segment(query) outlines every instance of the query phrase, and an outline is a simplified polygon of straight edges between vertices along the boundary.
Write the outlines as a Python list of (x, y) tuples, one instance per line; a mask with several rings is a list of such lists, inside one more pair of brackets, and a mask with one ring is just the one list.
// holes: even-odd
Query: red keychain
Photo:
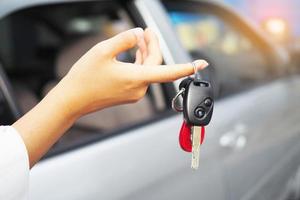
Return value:
[[(183, 150), (187, 152), (191, 152), (192, 150), (191, 130), (191, 126), (189, 125), (184, 121), (182, 124), (179, 135), (179, 142), (180, 146)], [(201, 139), (200, 144), (201, 146), (204, 140), (205, 134), (205, 128), (203, 125), (201, 128)]]

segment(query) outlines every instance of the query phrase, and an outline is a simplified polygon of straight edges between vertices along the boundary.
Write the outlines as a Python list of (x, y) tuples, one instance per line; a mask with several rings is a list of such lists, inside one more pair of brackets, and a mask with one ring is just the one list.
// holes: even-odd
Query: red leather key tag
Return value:
[[(191, 152), (192, 150), (191, 132), (191, 126), (189, 125), (184, 121), (182, 124), (179, 136), (179, 143), (182, 149), (187, 152)], [(201, 141), (199, 141), (201, 145), (203, 143), (205, 135), (205, 128), (203, 125), (201, 128)]]

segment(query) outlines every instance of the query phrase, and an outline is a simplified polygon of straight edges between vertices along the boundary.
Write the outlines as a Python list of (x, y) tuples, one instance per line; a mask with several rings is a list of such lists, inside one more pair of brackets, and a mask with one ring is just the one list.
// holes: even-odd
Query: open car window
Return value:
[(0, 89), (0, 116), (1, 126), (2, 124), (4, 125), (9, 124), (14, 118), (12, 112), (11, 113), (7, 104), (7, 100), (6, 102), (5, 97), (3, 93), (2, 89)]
[(209, 61), (210, 65), (203, 74), (208, 75), (213, 82), (213, 84), (217, 98), (225, 97), (254, 87), (262, 84), (269, 80), (274, 76), (270, 71), (270, 63), (267, 58), (269, 58), (255, 41), (250, 37), (240, 30), (241, 28), (231, 23), (217, 14), (208, 10), (203, 11), (194, 9), (192, 10), (176, 9), (174, 5), (168, 12), (175, 30), (184, 48), (189, 52), (193, 59), (203, 58)]
[[(3, 42), (0, 46), (0, 57), (3, 61), (6, 72), (13, 86), (16, 99), (24, 113), (28, 111), (42, 99), (58, 82), (68, 71), (73, 64), (89, 49), (95, 44), (113, 36), (120, 32), (134, 27), (125, 10), (117, 2), (81, 2), (61, 4), (56, 5), (54, 4), (29, 8), (14, 13), (0, 20), (0, 41)], [(77, 121), (63, 138), (58, 141), (49, 153), (51, 155), (84, 144), (98, 140), (105, 137), (120, 133), (123, 131), (156, 119), (161, 117), (170, 110), (166, 105), (161, 85), (156, 85), (149, 89), (145, 97), (137, 103), (117, 106), (100, 111), (83, 117)], [(134, 50), (119, 54), (118, 59), (122, 61), (129, 62), (134, 61)]]

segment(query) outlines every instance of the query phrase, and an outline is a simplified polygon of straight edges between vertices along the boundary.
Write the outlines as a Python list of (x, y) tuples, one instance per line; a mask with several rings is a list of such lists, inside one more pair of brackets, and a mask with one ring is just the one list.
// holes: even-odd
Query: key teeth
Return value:
[(191, 166), (191, 169), (195, 171), (198, 169), (198, 166)]
[[(193, 163), (193, 160), (192, 160), (191, 169), (196, 170), (199, 168), (199, 163)], [(193, 159), (193, 158), (192, 158)]]
[(202, 127), (196, 126), (192, 126), (192, 160), (191, 167), (196, 170), (197, 168), (198, 170), (199, 163), (200, 149), (200, 145), (201, 137)]

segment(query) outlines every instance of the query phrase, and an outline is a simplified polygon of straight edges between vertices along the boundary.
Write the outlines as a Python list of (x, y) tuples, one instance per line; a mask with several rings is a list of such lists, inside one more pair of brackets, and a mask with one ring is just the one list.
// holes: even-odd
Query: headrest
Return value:
[(99, 35), (88, 35), (90, 36), (86, 36), (71, 44), (62, 49), (58, 55), (56, 62), (56, 70), (55, 68), (56, 75), (59, 79), (63, 78), (67, 73), (75, 62), (91, 48), (96, 44), (105, 39), (103, 36)]
[(58, 78), (60, 79), (65, 76), (74, 63), (91, 48), (98, 43), (106, 39), (111, 36), (115, 35), (130, 28), (128, 23), (126, 21), (120, 20), (122, 21), (119, 20), (115, 21), (108, 21), (104, 23), (102, 23), (100, 29), (98, 33), (91, 34), (83, 36), (81, 39), (77, 40), (71, 44), (66, 46), (60, 51), (56, 60), (56, 67), (55, 71)]

